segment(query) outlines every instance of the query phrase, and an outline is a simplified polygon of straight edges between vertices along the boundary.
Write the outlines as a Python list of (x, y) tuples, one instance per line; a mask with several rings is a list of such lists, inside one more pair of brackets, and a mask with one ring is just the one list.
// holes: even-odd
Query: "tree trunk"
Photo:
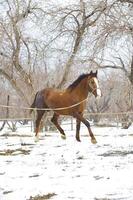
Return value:
[(69, 72), (72, 65), (77, 52), (78, 52), (78, 51), (80, 47), (80, 45), (82, 41), (82, 37), (84, 33), (85, 29), (85, 28), (84, 24), (83, 24), (78, 31), (75, 41), (75, 42), (72, 53), (65, 66), (64, 73), (62, 78), (60, 82), (57, 86), (59, 88), (61, 88), (66, 82), (68, 78)]
[(132, 86), (133, 84), (133, 54), (132, 56), (131, 67), (130, 79)]

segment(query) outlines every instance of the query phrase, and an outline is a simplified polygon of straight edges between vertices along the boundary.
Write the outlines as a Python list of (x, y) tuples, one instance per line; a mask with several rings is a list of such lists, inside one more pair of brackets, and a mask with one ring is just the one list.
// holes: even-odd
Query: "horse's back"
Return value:
[(47, 88), (43, 90), (42, 91), (42, 92), (44, 100), (49, 107), (53, 107), (54, 106), (55, 108), (60, 106), (64, 106), (66, 103), (67, 105), (70, 99), (69, 95), (64, 91), (63, 91), (56, 89), (51, 88)]

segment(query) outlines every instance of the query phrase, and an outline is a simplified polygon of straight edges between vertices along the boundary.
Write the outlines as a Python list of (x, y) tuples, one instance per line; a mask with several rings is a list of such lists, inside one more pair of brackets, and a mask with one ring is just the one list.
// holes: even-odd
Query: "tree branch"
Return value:
[(20, 88), (18, 87), (16, 82), (13, 78), (12, 80), (12, 76), (11, 78), (10, 75), (2, 69), (0, 67), (0, 75), (3, 75), (6, 79), (7, 80), (8, 80), (11, 85), (15, 90), (16, 92), (17, 90), (17, 93), (21, 96), (24, 101), (27, 101), (25, 102), (29, 105), (28, 99), (27, 98)]

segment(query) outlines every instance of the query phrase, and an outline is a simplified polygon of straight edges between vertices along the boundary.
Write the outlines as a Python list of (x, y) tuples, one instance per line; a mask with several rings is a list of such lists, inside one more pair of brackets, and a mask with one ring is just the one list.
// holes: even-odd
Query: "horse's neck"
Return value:
[(72, 91), (74, 96), (78, 98), (79, 100), (83, 100), (87, 98), (89, 90), (88, 92), (88, 89), (87, 80), (82, 80), (80, 84), (79, 82), (79, 85)]

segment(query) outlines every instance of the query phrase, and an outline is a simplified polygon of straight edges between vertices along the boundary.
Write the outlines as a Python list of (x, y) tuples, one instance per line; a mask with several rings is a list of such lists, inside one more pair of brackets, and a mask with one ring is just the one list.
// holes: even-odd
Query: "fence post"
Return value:
[(31, 133), (33, 129), (33, 121), (31, 119)]

